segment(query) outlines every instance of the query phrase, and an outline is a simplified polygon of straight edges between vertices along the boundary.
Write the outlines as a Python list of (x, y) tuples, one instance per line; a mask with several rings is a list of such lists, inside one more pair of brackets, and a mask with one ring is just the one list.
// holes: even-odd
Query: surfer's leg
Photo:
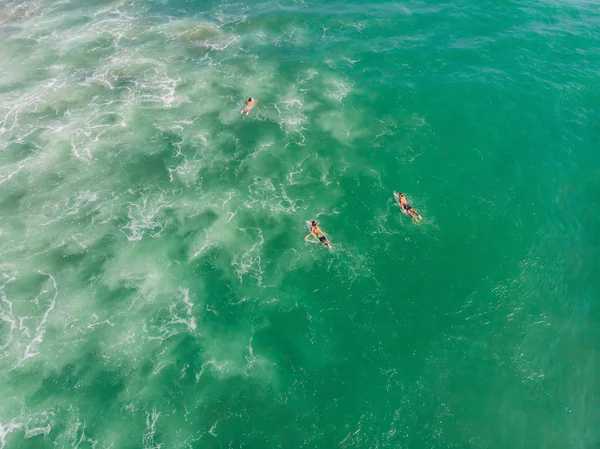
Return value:
[(328, 242), (326, 237), (325, 236), (321, 236), (319, 239), (319, 241), (325, 245), (326, 247), (331, 248), (329, 242)]

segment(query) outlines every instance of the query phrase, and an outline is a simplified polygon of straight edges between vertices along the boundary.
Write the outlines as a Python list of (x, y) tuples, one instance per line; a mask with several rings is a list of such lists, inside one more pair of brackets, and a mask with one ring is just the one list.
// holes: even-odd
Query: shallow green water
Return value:
[[(598, 68), (600, 64), (600, 5), (595, 1), (324, 2), (38, 1), (0, 3), (0, 448), (554, 448), (596, 448), (600, 443), (599, 325), (600, 185)], [(316, 218), (334, 245), (334, 253), (304, 240), (304, 220)], [(417, 225), (400, 212), (392, 197), (393, 190), (403, 191), (425, 219)], [(247, 119), (238, 113), (248, 95), (261, 101)]]

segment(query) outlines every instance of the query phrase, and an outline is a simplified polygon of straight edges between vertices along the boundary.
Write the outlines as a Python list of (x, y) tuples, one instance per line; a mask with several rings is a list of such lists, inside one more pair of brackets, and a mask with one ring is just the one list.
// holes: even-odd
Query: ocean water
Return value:
[[(600, 93), (600, 3), (596, 0), (481, 0), (377, 2), (354, 1), (0, 0), (0, 448), (343, 448), (600, 448)], [(307, 220), (316, 218), (334, 246), (333, 252), (303, 239)], [(400, 212), (391, 195), (402, 190), (424, 219), (417, 224)], [(248, 118), (238, 112), (249, 95), (260, 101)]]

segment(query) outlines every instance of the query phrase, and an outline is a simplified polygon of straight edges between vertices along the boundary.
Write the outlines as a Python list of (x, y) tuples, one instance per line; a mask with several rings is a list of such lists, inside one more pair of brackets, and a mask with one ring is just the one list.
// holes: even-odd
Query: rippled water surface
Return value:
[[(600, 192), (599, 118), (600, 4), (595, 0), (406, 2), (312, 1), (95, 1), (0, 0), (0, 448), (527, 448), (597, 448), (600, 443)], [(303, 239), (310, 219), (316, 219), (333, 244), (333, 252)], [(393, 202), (392, 191), (403, 191), (424, 220), (414, 224)], [(238, 113), (249, 95), (260, 101), (247, 118)]]

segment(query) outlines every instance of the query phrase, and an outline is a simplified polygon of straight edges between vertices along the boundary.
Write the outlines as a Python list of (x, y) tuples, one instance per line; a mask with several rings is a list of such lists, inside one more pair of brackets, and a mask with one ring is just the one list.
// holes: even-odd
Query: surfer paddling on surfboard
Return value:
[(422, 219), (419, 213), (411, 207), (408, 203), (404, 194), (394, 191), (394, 196), (396, 200), (400, 206), (403, 213), (410, 215), (414, 219), (412, 220), (418, 221)]
[(250, 111), (258, 102), (254, 99), (251, 97), (245, 102), (245, 107), (239, 112), (242, 114), (246, 114), (244, 115), (248, 116)]
[(307, 226), (308, 228), (309, 226), (310, 232), (305, 238), (306, 241), (311, 235), (314, 236), (329, 249), (331, 250), (331, 246), (327, 240), (327, 239), (325, 235), (321, 230), (318, 225), (317, 222), (313, 220), (312, 222), (307, 222)]

